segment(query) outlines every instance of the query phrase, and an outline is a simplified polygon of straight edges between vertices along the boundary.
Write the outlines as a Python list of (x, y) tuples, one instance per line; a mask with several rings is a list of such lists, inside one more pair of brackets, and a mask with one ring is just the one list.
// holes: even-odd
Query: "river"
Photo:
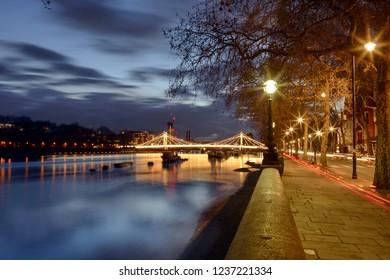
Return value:
[[(162, 165), (161, 154), (150, 154), (55, 156), (35, 162), (8, 162), (0, 164), (0, 259), (58, 259), (62, 260), (73, 259), (175, 259), (183, 250), (196, 229), (199, 217), (204, 210), (214, 202), (235, 192), (244, 180), (247, 173), (232, 171), (238, 168), (246, 167), (245, 162), (252, 159), (246, 155), (221, 161), (209, 160), (205, 154), (182, 154), (188, 161), (167, 166)], [(133, 167), (114, 168), (112, 164), (125, 161), (133, 161)], [(102, 166), (107, 166), (109, 170), (103, 170)]]

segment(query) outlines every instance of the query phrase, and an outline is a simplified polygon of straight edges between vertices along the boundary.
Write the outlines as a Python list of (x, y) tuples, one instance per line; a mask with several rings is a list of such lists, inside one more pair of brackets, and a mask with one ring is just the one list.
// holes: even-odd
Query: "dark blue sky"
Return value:
[(164, 27), (177, 25), (179, 19), (177, 15), (184, 16), (192, 7), (196, 0), (133, 0), (129, 1), (115, 0), (106, 1), (90, 0), (52, 0), (52, 10), (44, 9), (41, 0), (2, 0), (0, 13), (0, 115), (26, 115), (35, 120), (48, 120), (60, 123), (78, 122), (84, 126), (96, 128), (103, 124), (116, 131), (123, 129), (146, 130), (161, 132), (166, 129), (166, 123), (174, 115), (176, 119), (175, 127), (180, 137), (184, 137), (186, 130), (190, 129), (194, 138), (222, 139), (235, 134), (244, 128), (222, 109), (212, 104), (212, 100), (190, 94), (173, 100), (166, 99), (164, 92), (168, 86), (170, 72), (178, 63), (177, 58), (171, 56), (168, 41), (161, 35)]

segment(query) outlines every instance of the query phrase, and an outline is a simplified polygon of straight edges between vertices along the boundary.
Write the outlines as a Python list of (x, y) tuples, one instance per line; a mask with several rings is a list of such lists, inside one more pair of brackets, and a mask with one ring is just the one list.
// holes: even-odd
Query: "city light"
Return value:
[(279, 161), (277, 151), (276, 153), (275, 146), (273, 132), (272, 110), (272, 105), (273, 95), (276, 91), (277, 89), (276, 85), (277, 83), (273, 80), (267, 80), (264, 84), (264, 90), (268, 95), (269, 106), (268, 111), (268, 135), (267, 144), (268, 150), (266, 154), (264, 155), (263, 164), (272, 165), (279, 165)]
[(372, 51), (376, 48), (376, 44), (372, 42), (369, 42), (364, 45), (364, 46), (367, 50), (371, 52)]
[(276, 84), (278, 84), (274, 81), (272, 80), (268, 80), (263, 84), (265, 85), (265, 89), (264, 89), (267, 94), (271, 94), (271, 95), (276, 92), (277, 89)]

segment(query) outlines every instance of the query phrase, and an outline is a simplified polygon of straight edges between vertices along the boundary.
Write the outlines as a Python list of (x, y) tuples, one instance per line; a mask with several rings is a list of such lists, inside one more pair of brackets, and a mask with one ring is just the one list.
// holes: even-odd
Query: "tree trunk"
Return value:
[(343, 119), (340, 125), (340, 129), (339, 131), (340, 133), (338, 134), (339, 140), (339, 152), (342, 153), (346, 153), (346, 147), (345, 132), (344, 125), (344, 121)]
[[(382, 49), (381, 65), (379, 66), (378, 87), (378, 92), (376, 95), (376, 102), (377, 108), (376, 112), (378, 133), (377, 138), (376, 159), (375, 164), (374, 185), (381, 189), (390, 189), (390, 115), (390, 48), (389, 44), (386, 44)], [(389, 8), (390, 4), (388, 4), (387, 13), (387, 19), (384, 28), (384, 38), (390, 38), (390, 15)]]
[(367, 151), (368, 155), (373, 155), (372, 140), (369, 129), (369, 125), (367, 121), (365, 121), (364, 124), (365, 138), (366, 139)]
[(307, 160), (308, 159), (307, 155), (308, 149), (308, 125), (305, 120), (303, 123), (304, 127), (304, 136), (303, 153), (303, 160)]

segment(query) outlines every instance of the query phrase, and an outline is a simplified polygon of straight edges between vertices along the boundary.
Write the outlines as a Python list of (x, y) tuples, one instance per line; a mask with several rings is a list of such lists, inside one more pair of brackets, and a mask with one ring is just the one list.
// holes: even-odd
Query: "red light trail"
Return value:
[(354, 183), (349, 182), (349, 181), (341, 176), (330, 171), (322, 168), (318, 165), (313, 165), (309, 163), (298, 158), (298, 159), (292, 156), (284, 154), (285, 156), (296, 162), (298, 164), (306, 168), (311, 170), (317, 174), (322, 176), (336, 183), (341, 186), (346, 188), (352, 191), (364, 199), (381, 207), (390, 212), (390, 200), (382, 196), (376, 191), (374, 187), (369, 190), (365, 189), (364, 186)]

